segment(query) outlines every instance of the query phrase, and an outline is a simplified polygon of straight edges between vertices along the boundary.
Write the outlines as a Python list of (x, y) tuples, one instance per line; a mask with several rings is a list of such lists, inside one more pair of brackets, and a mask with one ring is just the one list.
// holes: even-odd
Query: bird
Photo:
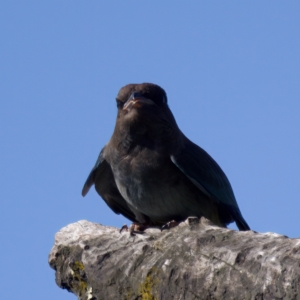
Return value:
[(103, 148), (82, 189), (82, 196), (86, 195), (90, 189), (94, 185), (97, 192), (114, 213), (122, 215), (136, 224), (140, 224), (144, 228), (155, 226), (163, 227), (173, 221), (179, 223), (191, 216), (207, 218), (217, 226), (226, 228), (228, 224), (235, 222), (239, 230), (244, 231), (251, 229), (243, 217), (239, 208), (230, 183), (226, 175), (214, 159), (203, 149), (188, 139), (179, 128), (169, 107), (166, 91), (158, 85), (151, 83), (142, 83), (140, 84), (128, 84), (120, 89), (116, 98), (117, 110), (116, 124), (111, 138)]

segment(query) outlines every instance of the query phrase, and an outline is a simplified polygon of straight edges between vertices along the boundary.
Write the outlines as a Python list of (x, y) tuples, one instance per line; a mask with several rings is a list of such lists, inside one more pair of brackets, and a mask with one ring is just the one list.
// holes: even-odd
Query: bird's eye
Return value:
[(117, 105), (118, 110), (119, 109), (123, 107), (124, 103), (118, 99), (116, 99)]

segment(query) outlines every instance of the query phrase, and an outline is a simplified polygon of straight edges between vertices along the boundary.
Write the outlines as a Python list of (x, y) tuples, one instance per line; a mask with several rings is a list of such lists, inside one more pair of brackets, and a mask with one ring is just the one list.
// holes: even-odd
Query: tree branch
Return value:
[(199, 223), (194, 217), (176, 227), (162, 232), (157, 229), (147, 229), (144, 234), (137, 234), (133, 236), (128, 232), (119, 233), (118, 228), (108, 227), (86, 221), (80, 221), (62, 228), (56, 235), (54, 245), (49, 256), (49, 264), (56, 272), (56, 283), (61, 287), (77, 295), (79, 300), (139, 299), (143, 300), (168, 299), (300, 299), (300, 239), (290, 239), (284, 236), (273, 233), (260, 234), (252, 231), (240, 232), (214, 226), (204, 219)]

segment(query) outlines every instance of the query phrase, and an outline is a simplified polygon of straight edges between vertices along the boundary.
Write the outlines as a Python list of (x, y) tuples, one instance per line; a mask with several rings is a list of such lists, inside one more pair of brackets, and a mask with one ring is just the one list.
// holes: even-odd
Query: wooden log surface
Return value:
[(252, 231), (242, 232), (221, 228), (214, 226), (204, 219), (192, 218), (174, 228), (162, 232), (158, 229), (147, 229), (144, 234), (131, 235), (128, 231), (120, 233), (118, 228), (104, 226), (86, 221), (80, 221), (69, 225), (61, 229), (55, 236), (55, 243), (49, 255), (49, 264), (55, 271), (57, 285), (74, 293), (81, 300), (139, 299), (143, 300), (198, 299), (300, 299), (300, 239), (291, 239), (275, 233), (257, 233)]

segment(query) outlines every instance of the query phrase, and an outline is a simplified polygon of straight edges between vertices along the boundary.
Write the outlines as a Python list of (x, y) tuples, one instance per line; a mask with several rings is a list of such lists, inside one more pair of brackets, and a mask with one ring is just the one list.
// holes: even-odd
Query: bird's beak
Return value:
[(146, 104), (150, 105), (154, 105), (154, 102), (150, 99), (146, 98), (139, 93), (137, 92), (135, 92), (131, 94), (131, 95), (125, 103), (123, 107), (123, 111), (124, 110), (130, 111), (133, 107), (137, 108), (141, 107)]

